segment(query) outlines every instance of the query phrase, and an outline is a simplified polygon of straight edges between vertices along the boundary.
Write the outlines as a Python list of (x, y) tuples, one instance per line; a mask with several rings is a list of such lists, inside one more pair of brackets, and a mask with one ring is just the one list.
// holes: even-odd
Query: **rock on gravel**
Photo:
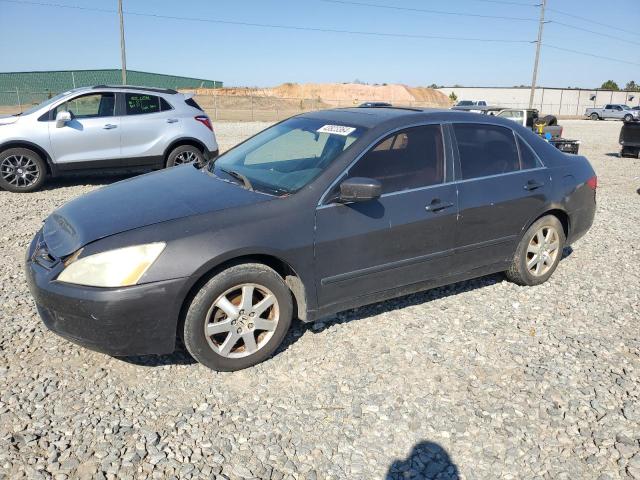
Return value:
[[(0, 191), (0, 252), (3, 260), (0, 287), (0, 478), (108, 479), (159, 478), (281, 479), (462, 478), (617, 479), (640, 478), (640, 280), (639, 275), (640, 201), (640, 160), (616, 158), (619, 122), (564, 121), (566, 136), (583, 140), (581, 151), (590, 158), (599, 176), (597, 217), (591, 232), (571, 248), (548, 284), (524, 289), (494, 275), (345, 312), (316, 326), (295, 325), (277, 356), (261, 365), (236, 373), (214, 373), (194, 363), (183, 350), (169, 356), (116, 359), (80, 348), (47, 331), (39, 320), (22, 274), (24, 250), (43, 219), (65, 201), (114, 181), (112, 177), (87, 177), (52, 181), (43, 191), (23, 196)], [(222, 147), (227, 148), (268, 124), (218, 123), (214, 126)]]

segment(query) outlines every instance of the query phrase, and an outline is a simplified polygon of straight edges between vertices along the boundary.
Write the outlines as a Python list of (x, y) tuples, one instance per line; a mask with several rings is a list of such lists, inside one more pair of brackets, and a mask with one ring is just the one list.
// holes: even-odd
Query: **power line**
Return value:
[(500, 4), (507, 5), (511, 5), (523, 7), (536, 7), (539, 5), (535, 3), (525, 3), (513, 1), (503, 0), (469, 0), (472, 1), (484, 3)]
[[(188, 21), (256, 27), (318, 32), (350, 34), (371, 36), (425, 39), (433, 39), (463, 41), (491, 42), (498, 43), (526, 44), (537, 43), (529, 40), (520, 40), (487, 38), (453, 37), (430, 35), (407, 34), (387, 32), (360, 31), (283, 25), (242, 22), (216, 19), (206, 19), (191, 17), (184, 17), (125, 11), (124, 14), (137, 16)], [(52, 3), (22, 0), (0, 0), (0, 2), (17, 4), (32, 5), (100, 12), (104, 13), (117, 14), (116, 10)], [(548, 48), (611, 61), (633, 65), (640, 66), (640, 63), (565, 48), (544, 43), (542, 44)]]
[(523, 17), (501, 16), (480, 14), (457, 12), (429, 9), (405, 7), (378, 4), (346, 0), (319, 0), (328, 3), (340, 4), (393, 10), (413, 12), (439, 14), (437, 15), (460, 16), (493, 19), (537, 22), (537, 19), (528, 17)]
[(550, 20), (549, 23), (559, 25), (568, 28), (572, 29), (586, 32), (604, 37), (605, 37), (620, 41), (637, 45), (640, 45), (640, 42), (625, 39), (618, 36), (608, 34), (580, 27), (555, 20)]
[[(424, 39), (501, 43), (509, 43), (513, 44), (524, 43), (531, 43), (531, 40), (521, 40), (492, 38), (464, 37), (387, 32), (378, 32), (301, 26), (247, 22), (236, 21), (208, 18), (186, 17), (126, 11), (123, 14), (128, 15), (164, 19), (232, 25), (265, 28), (292, 30), (328, 33), (336, 33), (367, 36)], [(114, 10), (89, 7), (22, 0), (0, 0), (2, 2), (63, 8), (76, 9), (88, 11), (95, 11), (103, 13), (118, 13)]]
[(638, 66), (640, 66), (640, 63), (636, 62), (629, 61), (616, 58), (603, 56), (586, 52), (569, 49), (545, 43), (541, 44), (548, 48), (577, 54), (616, 62), (628, 64)]
[[(494, 15), (479, 14), (447, 11), (430, 9), (407, 7), (403, 7), (392, 5), (384, 5), (380, 4), (349, 0), (319, 0), (326, 3), (358, 6), (361, 7), (369, 7), (381, 9), (422, 13), (427, 13), (439, 15), (456, 16), (484, 18), (490, 19), (511, 20), (519, 21), (538, 22), (536, 18), (526, 17), (498, 16)], [(635, 41), (585, 28), (559, 21), (554, 20), (550, 20), (545, 23), (554, 23), (560, 26), (593, 34), (636, 45), (640, 45), (640, 42)]]
[(548, 8), (548, 10), (554, 12), (558, 14), (563, 15), (586, 22), (605, 27), (630, 34), (636, 35), (640, 35), (637, 31), (633, 31), (620, 28), (620, 27), (604, 23), (597, 21), (584, 17), (576, 15), (573, 13), (563, 11), (552, 8)]

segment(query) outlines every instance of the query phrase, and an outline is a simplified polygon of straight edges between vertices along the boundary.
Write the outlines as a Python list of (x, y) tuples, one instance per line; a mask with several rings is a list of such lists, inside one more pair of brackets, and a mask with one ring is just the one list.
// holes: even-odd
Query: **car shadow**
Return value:
[[(426, 290), (344, 311), (310, 323), (294, 322), (283, 342), (277, 350), (276, 355), (286, 350), (303, 336), (308, 331), (314, 334), (319, 333), (332, 326), (368, 318), (374, 316), (414, 306), (468, 292), (506, 281), (503, 272), (489, 275), (447, 285)], [(572, 246), (566, 246), (562, 253), (561, 261), (569, 257), (573, 252)]]
[(434, 442), (428, 441), (422, 441), (414, 445), (409, 455), (404, 459), (397, 459), (392, 462), (383, 480), (403, 480), (408, 478), (416, 480), (442, 478), (456, 480), (461, 477), (457, 466), (451, 459), (447, 451), (440, 445)]
[(618, 153), (606, 153), (605, 155), (610, 157), (614, 157), (619, 158), (620, 156), (620, 154)]
[(137, 176), (146, 172), (134, 172), (124, 173), (121, 172), (117, 173), (95, 173), (66, 175), (52, 178), (48, 178), (44, 185), (38, 190), (42, 191), (53, 190), (60, 188), (79, 186), (104, 186)]
[(162, 355), (144, 355), (138, 356), (116, 357), (119, 360), (128, 363), (140, 366), (153, 367), (160, 367), (170, 365), (189, 365), (196, 364), (197, 362), (186, 349), (180, 338), (178, 338), (176, 344), (176, 348), (173, 353)]

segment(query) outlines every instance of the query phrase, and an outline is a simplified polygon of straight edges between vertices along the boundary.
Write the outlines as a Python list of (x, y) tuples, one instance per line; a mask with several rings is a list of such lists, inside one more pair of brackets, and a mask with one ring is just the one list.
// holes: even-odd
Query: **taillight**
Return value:
[(199, 115), (194, 117), (196, 121), (200, 122), (201, 123), (206, 126), (209, 130), (213, 131), (211, 122), (208, 116), (204, 115)]
[(588, 179), (586, 183), (589, 187), (595, 191), (597, 188), (597, 176), (594, 175), (594, 176)]
[(562, 137), (563, 131), (563, 127), (561, 127), (560, 131), (559, 136)]

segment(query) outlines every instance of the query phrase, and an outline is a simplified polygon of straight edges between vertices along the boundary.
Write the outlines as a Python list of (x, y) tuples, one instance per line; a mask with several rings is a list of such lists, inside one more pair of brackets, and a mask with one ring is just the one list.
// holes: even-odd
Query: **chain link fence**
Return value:
[[(194, 98), (210, 117), (213, 121), (278, 121), (305, 112), (324, 109), (335, 108), (353, 107), (363, 103), (367, 99), (350, 99), (291, 98), (270, 96), (244, 95), (195, 95)], [(13, 114), (22, 112), (54, 96), (57, 92), (28, 92), (17, 90), (0, 91), (0, 114)], [(406, 102), (402, 106), (421, 108), (435, 107), (427, 102)]]

